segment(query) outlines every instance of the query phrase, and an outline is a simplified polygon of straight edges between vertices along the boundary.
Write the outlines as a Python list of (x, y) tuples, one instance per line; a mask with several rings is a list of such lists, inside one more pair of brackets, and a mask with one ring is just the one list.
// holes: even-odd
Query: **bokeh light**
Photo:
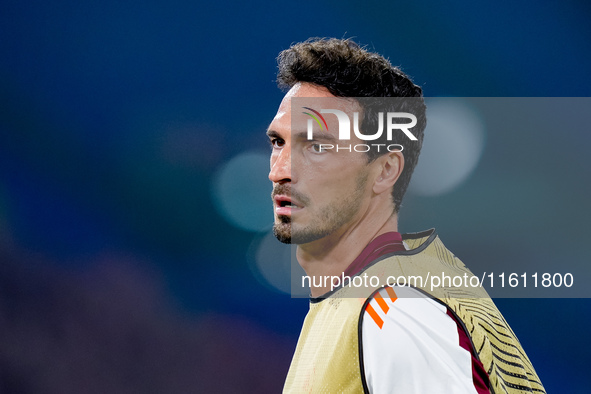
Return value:
[(245, 152), (234, 157), (223, 165), (215, 174), (213, 184), (213, 199), (220, 214), (232, 224), (245, 230), (252, 231), (264, 231), (272, 226), (272, 202), (270, 196), (272, 189), (271, 183), (267, 177), (269, 169), (269, 155), (257, 152)]
[(476, 167), (481, 157), (483, 151), (485, 138), (485, 128), (479, 115), (469, 104), (459, 98), (433, 98), (427, 100), (428, 112), (428, 122), (425, 132), (425, 137), (420, 159), (413, 176), (409, 191), (416, 194), (426, 196), (435, 196), (450, 192), (466, 181)]
[(249, 262), (258, 280), (266, 286), (278, 291), (289, 294), (291, 289), (290, 282), (290, 276), (291, 246), (278, 241), (270, 230), (269, 232), (254, 240), (251, 246), (251, 253), (249, 253)]

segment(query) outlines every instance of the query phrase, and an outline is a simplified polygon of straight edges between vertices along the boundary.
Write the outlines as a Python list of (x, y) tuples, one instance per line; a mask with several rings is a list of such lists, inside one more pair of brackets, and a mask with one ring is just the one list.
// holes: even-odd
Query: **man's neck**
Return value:
[[(297, 246), (297, 257), (298, 261), (309, 277), (323, 278), (329, 276), (340, 276), (346, 269), (373, 239), (384, 233), (398, 231), (397, 214), (393, 213), (389, 218), (365, 218), (351, 227), (310, 243)], [(331, 282), (326, 280), (326, 286), (312, 287), (311, 292), (312, 297), (318, 297), (331, 290)]]

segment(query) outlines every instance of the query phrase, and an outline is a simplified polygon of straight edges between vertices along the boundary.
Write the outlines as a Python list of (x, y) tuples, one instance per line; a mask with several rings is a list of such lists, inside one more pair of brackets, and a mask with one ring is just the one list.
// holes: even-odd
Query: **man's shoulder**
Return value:
[(374, 292), (365, 302), (363, 310), (362, 318), (374, 323), (380, 330), (386, 322), (397, 325), (403, 325), (408, 321), (412, 320), (422, 325), (429, 325), (442, 314), (445, 315), (447, 310), (446, 306), (432, 298), (423, 292), (412, 287), (386, 286)]
[(470, 393), (479, 393), (474, 384), (471, 351), (461, 346), (460, 328), (443, 303), (414, 288), (393, 286), (381, 289), (368, 298), (359, 324), (361, 357), (363, 361), (363, 376), (371, 392), (444, 393), (445, 392)]

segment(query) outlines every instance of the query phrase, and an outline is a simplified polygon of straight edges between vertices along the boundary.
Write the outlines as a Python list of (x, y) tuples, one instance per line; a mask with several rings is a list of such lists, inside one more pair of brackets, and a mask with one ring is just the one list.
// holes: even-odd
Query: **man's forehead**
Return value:
[(286, 93), (285, 98), (296, 97), (330, 97), (334, 98), (335, 96), (329, 92), (329, 91), (326, 87), (309, 83), (303, 82), (298, 82)]
[[(270, 126), (278, 125), (290, 126), (293, 122), (306, 124), (308, 117), (305, 113), (306, 107), (315, 109), (319, 111), (322, 109), (338, 109), (350, 114), (359, 111), (359, 104), (356, 100), (348, 98), (337, 97), (331, 94), (325, 87), (307, 83), (297, 83), (286, 93)], [(336, 122), (336, 118), (328, 117), (327, 120), (329, 123)]]
[(346, 111), (357, 111), (359, 107), (358, 103), (355, 99), (334, 96), (326, 87), (308, 83), (304, 83), (298, 82), (287, 92), (282, 101), (280, 107), (289, 108), (292, 102), (292, 99), (296, 99), (296, 101), (300, 101), (308, 97), (313, 102), (321, 104), (326, 104), (335, 105)]

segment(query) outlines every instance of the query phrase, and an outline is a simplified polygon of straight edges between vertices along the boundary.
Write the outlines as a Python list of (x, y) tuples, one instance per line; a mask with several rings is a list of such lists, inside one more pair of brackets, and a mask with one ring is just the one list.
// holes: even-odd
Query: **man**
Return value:
[(320, 39), (296, 44), (279, 55), (278, 83), (288, 90), (267, 132), (272, 147), (270, 179), (273, 183), (274, 233), (281, 242), (297, 244), (297, 260), (306, 272), (311, 289), (310, 310), (305, 320), (284, 388), (284, 392), (459, 393), (545, 392), (528, 358), (500, 313), (483, 290), (464, 285), (430, 288), (422, 282), (413, 287), (400, 283), (401, 278), (424, 278), (435, 273), (468, 279), (472, 275), (456, 257), (444, 247), (434, 230), (402, 236), (398, 231), (398, 211), (420, 152), (426, 120), (422, 91), (403, 73), (378, 54), (368, 52), (350, 40)]

